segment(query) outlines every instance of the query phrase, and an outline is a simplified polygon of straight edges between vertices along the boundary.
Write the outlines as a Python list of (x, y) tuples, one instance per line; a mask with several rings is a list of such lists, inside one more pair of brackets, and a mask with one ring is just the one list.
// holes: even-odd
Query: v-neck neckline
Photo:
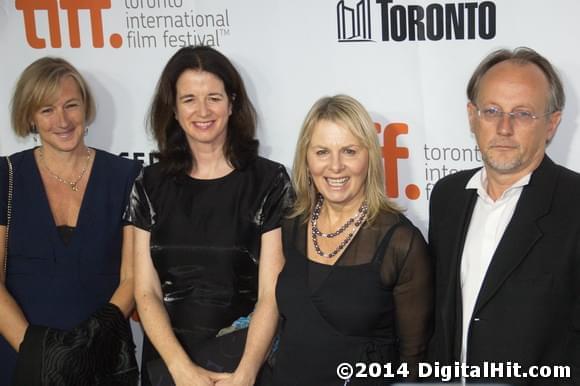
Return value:
[(92, 191), (94, 176), (97, 170), (97, 164), (100, 158), (96, 149), (91, 148), (94, 152), (94, 160), (87, 178), (87, 184), (82, 198), (77, 217), (76, 223), (74, 226), (75, 230), (72, 235), (68, 243), (64, 243), (58, 232), (58, 226), (57, 226), (54, 214), (51, 208), (46, 188), (43, 182), (38, 163), (36, 161), (34, 154), (35, 147), (30, 153), (33, 166), (33, 172), (40, 187), (43, 204), (47, 212), (54, 237), (59, 240), (60, 244), (67, 248), (74, 244), (77, 237), (79, 227), (84, 223), (84, 212), (86, 212), (87, 202)]

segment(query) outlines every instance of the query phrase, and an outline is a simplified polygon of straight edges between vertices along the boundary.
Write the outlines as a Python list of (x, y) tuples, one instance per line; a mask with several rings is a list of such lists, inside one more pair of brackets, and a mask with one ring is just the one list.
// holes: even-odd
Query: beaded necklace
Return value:
[[(353, 237), (357, 229), (364, 221), (368, 212), (368, 206), (366, 201), (363, 202), (354, 216), (350, 218), (336, 231), (329, 233), (324, 233), (320, 231), (317, 225), (324, 199), (321, 194), (319, 195), (314, 209), (311, 216), (311, 227), (312, 229), (311, 236), (314, 248), (317, 254), (322, 257), (332, 258), (338, 254), (341, 250), (345, 248)], [(338, 236), (347, 230), (347, 229), (352, 226), (352, 230), (348, 234), (339, 244), (334, 250), (327, 254), (322, 251), (318, 241), (318, 237), (333, 238)]]

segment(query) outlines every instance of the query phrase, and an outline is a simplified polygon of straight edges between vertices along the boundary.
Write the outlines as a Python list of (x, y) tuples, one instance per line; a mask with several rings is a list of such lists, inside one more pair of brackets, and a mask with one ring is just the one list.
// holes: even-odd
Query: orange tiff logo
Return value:
[[(81, 41), (79, 21), (79, 13), (81, 10), (89, 12), (93, 47), (101, 49), (104, 45), (104, 37), (102, 15), (102, 10), (111, 9), (111, 0), (15, 0), (16, 9), (22, 11), (23, 15), (27, 42), (32, 48), (41, 49), (46, 47), (46, 40), (38, 36), (36, 14), (37, 11), (46, 11), (48, 19), (48, 25), (51, 47), (56, 48), (62, 47), (60, 16), (60, 10), (66, 11), (68, 21), (68, 25), (70, 45), (73, 49), (81, 47)], [(123, 40), (120, 34), (115, 33), (109, 36), (110, 45), (115, 48), (121, 47)]]
[[(398, 159), (409, 159), (409, 148), (397, 145), (397, 136), (404, 134), (408, 134), (408, 125), (404, 123), (390, 123), (384, 127), (383, 134), (383, 147), (382, 147), (385, 176), (385, 185), (386, 193), (389, 198), (399, 198), (399, 170)], [(405, 187), (405, 196), (411, 200), (417, 200), (421, 194), (420, 188), (415, 184), (410, 184)], [(375, 123), (375, 127), (377, 134), (381, 134), (381, 123)]]

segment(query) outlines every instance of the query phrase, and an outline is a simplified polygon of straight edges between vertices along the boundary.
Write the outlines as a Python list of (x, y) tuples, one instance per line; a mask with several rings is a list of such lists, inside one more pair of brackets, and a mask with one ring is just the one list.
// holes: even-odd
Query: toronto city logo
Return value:
[(336, 7), (338, 31), (338, 40), (341, 42), (357, 42), (372, 41), (371, 34), (371, 25), (370, 0), (361, 0), (357, 2), (353, 8), (346, 6), (344, 0), (340, 0)]
[[(111, 0), (15, 0), (16, 9), (22, 11), (27, 42), (32, 48), (41, 49), (47, 46), (46, 39), (39, 36), (37, 29), (37, 15), (42, 14), (37, 11), (44, 11), (48, 19), (48, 27), (50, 39), (50, 45), (53, 49), (62, 47), (61, 26), (60, 20), (61, 10), (66, 12), (68, 24), (69, 39), (71, 48), (77, 48), (81, 46), (81, 38), (79, 22), (79, 14), (81, 10), (89, 13), (93, 47), (98, 48), (104, 47), (104, 36), (102, 15), (102, 11), (111, 8)], [(121, 47), (123, 40), (121, 35), (116, 32), (108, 36), (111, 47), (117, 48)]]
[(400, 4), (393, 0), (359, 0), (339, 0), (336, 6), (337, 36), (338, 42), (374, 42), (371, 35), (375, 34), (382, 42), (422, 41), (492, 39), (496, 37), (496, 5), (493, 1), (449, 2), (444, 4), (440, 3)]

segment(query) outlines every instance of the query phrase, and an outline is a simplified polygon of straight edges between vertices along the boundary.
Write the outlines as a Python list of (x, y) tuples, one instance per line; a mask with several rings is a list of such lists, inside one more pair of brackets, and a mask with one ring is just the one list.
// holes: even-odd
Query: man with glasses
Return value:
[(436, 303), (435, 332), (429, 347), (430, 359), (441, 366), (465, 364), (468, 370), (456, 372), (456, 381), (546, 386), (580, 385), (580, 175), (554, 163), (545, 153), (546, 147), (553, 137), (560, 122), (565, 100), (562, 84), (552, 65), (543, 57), (529, 48), (498, 50), (486, 57), (474, 72), (467, 87), (469, 124), (482, 154), (483, 168), (456, 173), (436, 183), (430, 201), (429, 245), (436, 264)]

